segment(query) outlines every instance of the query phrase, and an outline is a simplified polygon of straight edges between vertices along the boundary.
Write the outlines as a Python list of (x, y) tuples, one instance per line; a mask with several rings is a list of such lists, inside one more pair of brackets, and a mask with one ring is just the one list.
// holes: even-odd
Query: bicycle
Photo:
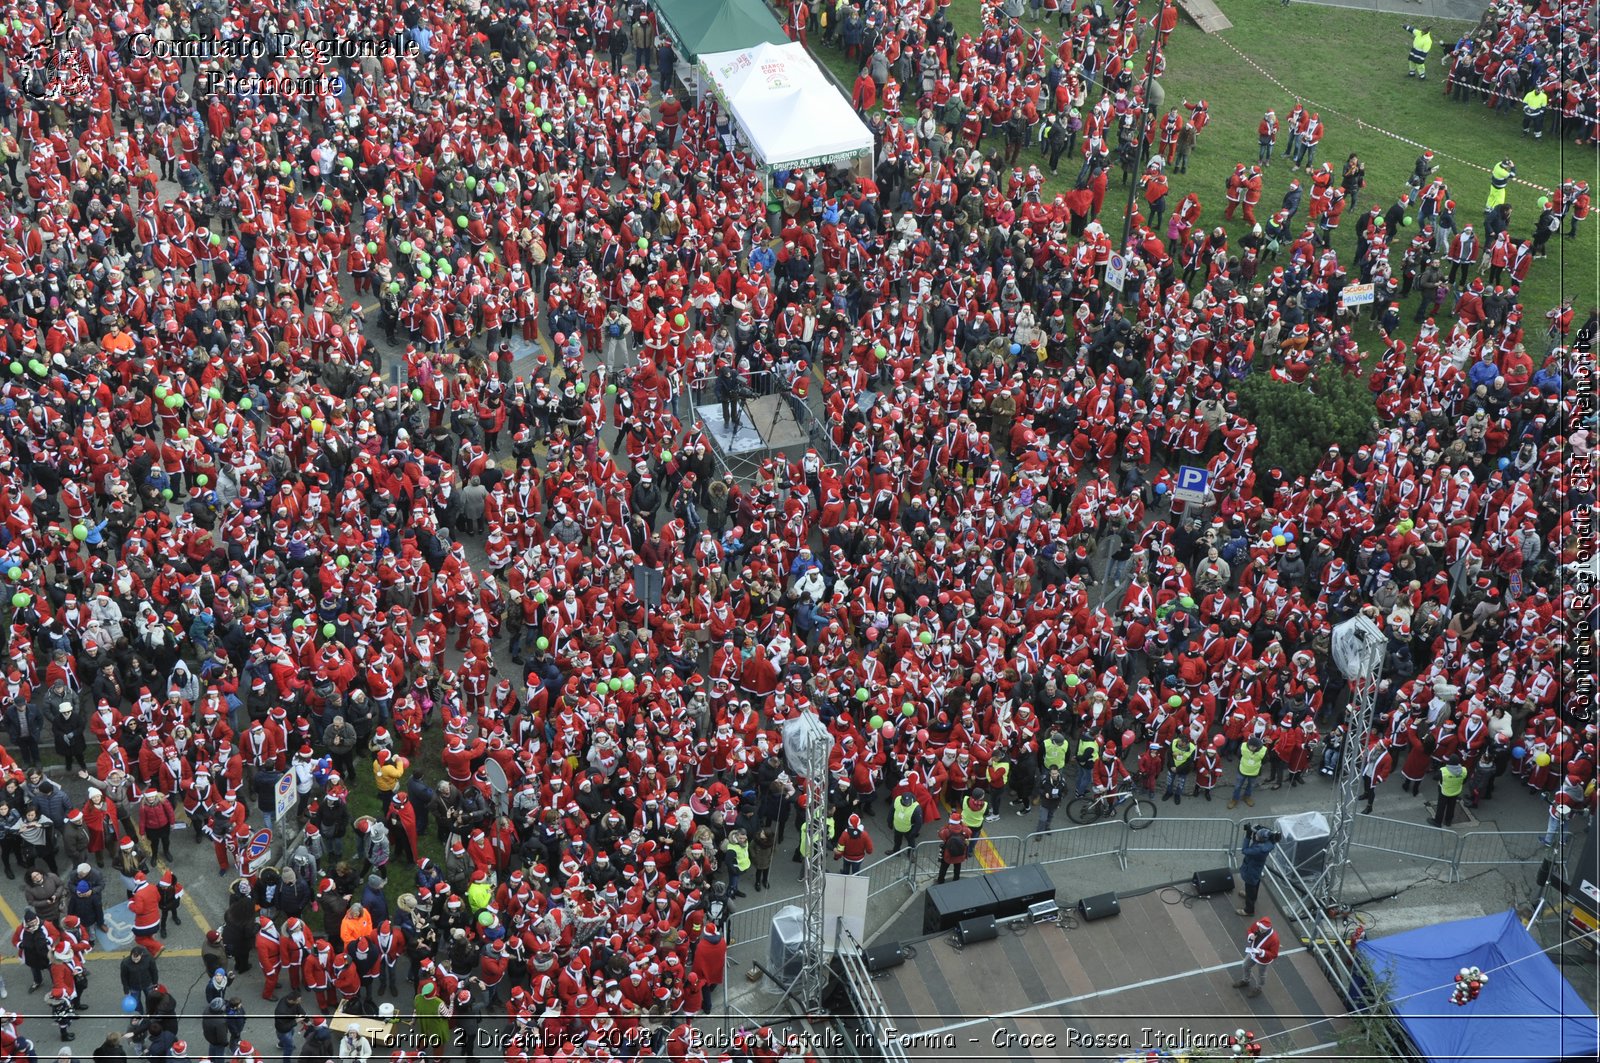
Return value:
[(1074, 798), (1066, 806), (1067, 817), (1073, 822), (1079, 824), (1090, 824), (1116, 814), (1117, 808), (1122, 808), (1121, 817), (1131, 830), (1143, 830), (1152, 825), (1158, 814), (1156, 803), (1148, 799), (1134, 796), (1131, 782), (1120, 785), (1111, 791), (1090, 796)]

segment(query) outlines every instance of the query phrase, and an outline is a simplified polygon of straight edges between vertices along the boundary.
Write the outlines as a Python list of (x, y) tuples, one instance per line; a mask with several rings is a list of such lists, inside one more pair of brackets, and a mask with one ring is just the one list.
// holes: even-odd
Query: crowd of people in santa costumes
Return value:
[(1451, 46), (1439, 50), (1440, 62), (1445, 69), (1442, 90), (1446, 96), (1461, 103), (1479, 103), (1500, 113), (1524, 114), (1522, 104), (1528, 92), (1537, 88), (1546, 95), (1544, 122), (1554, 133), (1582, 147), (1594, 147), (1600, 120), (1600, 88), (1589, 73), (1596, 50), (1593, 10), (1573, 0), (1546, 0), (1527, 4), (1506, 0), (1490, 3), (1473, 29), (1460, 35)]
[[(1391, 331), (1369, 376), (1381, 421), (1370, 444), (1298, 476), (1263, 464), (1233, 388), (1248, 373), (1364, 372), (1353, 324), (1336, 311), (1347, 245), (1289, 219), (1278, 250), (1201, 225), (1203, 192), (1187, 194), (1164, 233), (1141, 213), (1122, 294), (1104, 281), (1117, 223), (1097, 221), (1120, 136), (1138, 129), (1140, 36), (1173, 28), (1166, 12), (1079, 7), (1054, 41), (1010, 23), (954, 40), (938, 4), (859, 5), (852, 46), (898, 71), (907, 124), (883, 122), (874, 178), (814, 169), (783, 174), (772, 202), (751, 162), (725, 146), (715, 106), (657, 105), (662, 49), (638, 4), (257, 6), (226, 18), (91, 2), (74, 8), (53, 68), (38, 70), (56, 5), (13, 3), (4, 47), (24, 168), (0, 199), (8, 367), (0, 376), (0, 578), (7, 584), (3, 852), (39, 883), (17, 946), (38, 980), (89, 937), (71, 899), (109, 863), (108, 905), (131, 893), (141, 946), (154, 955), (177, 884), (156, 866), (177, 816), (236, 884), (208, 954), (326, 1013), (393, 1002), (441, 1037), (502, 1016), (523, 1032), (507, 1059), (608, 1059), (647, 1043), (677, 1061), (710, 1058), (687, 1018), (715, 1006), (732, 905), (775, 859), (823, 843), (846, 869), (938, 832), (953, 869), (1007, 804), (1046, 823), (1044, 795), (1130, 785), (1180, 801), (1225, 788), (1244, 804), (1318, 770), (1420, 780), (1460, 761), (1486, 801), (1496, 778), (1593, 810), (1594, 728), (1570, 710), (1572, 594), (1557, 571), (1581, 546), (1571, 511), (1594, 496), (1564, 461), (1589, 452), (1591, 428), (1570, 423), (1576, 353), (1560, 328), (1535, 368), (1515, 286), (1470, 288), (1405, 342)], [(722, 368), (821, 409), (836, 457), (772, 458), (748, 484), (723, 475), (683, 399)], [(408, 43), (343, 66), (344, 96), (195, 95), (193, 76), (304, 74), (305, 55), (166, 59), (131, 38), (255, 33), (276, 26)], [(1366, 607), (1391, 640), (1372, 745), (1343, 748), (1344, 683), (1326, 656), (1331, 625)], [(779, 725), (815, 710), (835, 737), (826, 787), (833, 837), (808, 840)], [(1007, 171), (998, 154), (1048, 112), (1072, 136), (1079, 188), (1045, 203), (1040, 163)], [(304, 841), (275, 868), (251, 871), (248, 847), (286, 773), (294, 777)], [(798, 1058), (804, 1046), (766, 1029), (742, 1033), (729, 1058)], [(1357, 224), (1356, 273), (1397, 250), (1382, 216)], [(78, 806), (39, 767), (46, 742), (93, 787)], [(1205, 465), (1214, 494), (1203, 507), (1173, 500), (1174, 465)], [(511, 335), (551, 344), (530, 373), (517, 375)], [(1171, 150), (1206, 150), (1197, 101)], [(413, 863), (416, 886), (389, 902), (390, 865)], [(593, 366), (607, 340), (624, 340), (625, 372)], [(0, 1054), (26, 1054), (15, 1018), (0, 1025)], [(381, 815), (349, 813), (369, 774)], [(373, 333), (410, 341), (387, 367)], [(1130, 151), (1151, 212), (1154, 167)], [(164, 1004), (146, 1029), (172, 1046)]]

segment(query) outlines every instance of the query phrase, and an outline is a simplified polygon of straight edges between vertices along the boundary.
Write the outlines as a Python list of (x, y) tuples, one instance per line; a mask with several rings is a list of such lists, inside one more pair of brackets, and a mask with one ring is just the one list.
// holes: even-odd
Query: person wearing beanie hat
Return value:
[(943, 883), (948, 873), (953, 869), (955, 880), (959, 880), (962, 866), (970, 853), (973, 834), (973, 830), (963, 822), (960, 812), (952, 812), (946, 825), (941, 829), (939, 837), (941, 844), (939, 868), (937, 883)]

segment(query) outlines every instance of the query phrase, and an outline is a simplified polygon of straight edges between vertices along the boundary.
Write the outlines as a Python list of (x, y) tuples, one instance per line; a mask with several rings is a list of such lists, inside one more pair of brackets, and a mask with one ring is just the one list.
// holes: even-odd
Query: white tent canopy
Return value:
[(769, 169), (844, 163), (873, 150), (874, 138), (847, 101), (819, 69), (801, 44), (793, 42), (780, 45), (763, 43), (750, 48), (701, 56), (704, 87), (712, 92), (729, 115), (754, 157)]

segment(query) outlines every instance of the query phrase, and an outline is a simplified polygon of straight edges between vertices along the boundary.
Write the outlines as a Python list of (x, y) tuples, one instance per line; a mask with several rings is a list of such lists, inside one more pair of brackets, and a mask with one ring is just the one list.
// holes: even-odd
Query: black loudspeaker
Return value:
[(1026, 913), (1031, 906), (1042, 901), (1055, 900), (1057, 892), (1055, 885), (1040, 865), (1025, 865), (989, 873), (984, 878), (996, 897), (994, 913), (998, 919)]
[(1079, 917), (1085, 921), (1094, 921), (1120, 914), (1120, 903), (1116, 892), (1110, 892), (1105, 894), (1081, 899), (1078, 905)]
[(996, 938), (998, 933), (995, 918), (991, 913), (961, 921), (957, 929), (958, 938), (963, 946)]
[(1193, 888), (1199, 896), (1208, 896), (1231, 891), (1234, 887), (1234, 880), (1231, 870), (1225, 867), (1209, 870), (1198, 870), (1194, 872), (1192, 879)]
[(954, 929), (960, 922), (978, 915), (994, 913), (997, 904), (995, 896), (987, 881), (988, 875), (970, 875), (965, 878), (931, 886), (925, 896), (923, 933), (928, 934)]
[(863, 954), (864, 965), (869, 972), (878, 972), (898, 967), (906, 962), (907, 956), (905, 949), (898, 941), (871, 946)]

